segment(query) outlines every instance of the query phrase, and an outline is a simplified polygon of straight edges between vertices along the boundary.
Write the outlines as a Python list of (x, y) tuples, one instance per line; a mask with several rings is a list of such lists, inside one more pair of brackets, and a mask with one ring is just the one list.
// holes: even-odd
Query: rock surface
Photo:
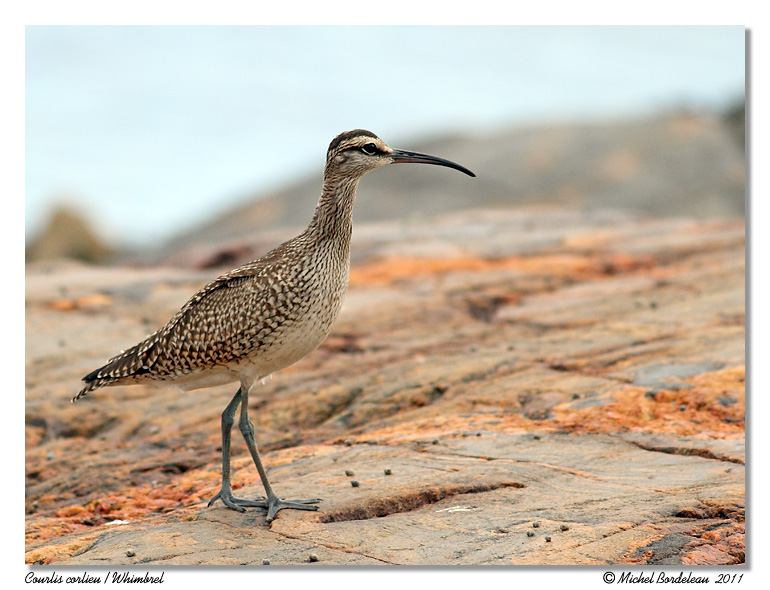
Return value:
[[(314, 553), (319, 564), (739, 564), (745, 560), (744, 220), (643, 219), (627, 213), (557, 209), (521, 209), (513, 211), (474, 211), (439, 217), (425, 224), (392, 222), (355, 227), (350, 291), (334, 331), (322, 348), (252, 391), (250, 412), (274, 487), (285, 497), (323, 497), (318, 513), (284, 511), (268, 526), (260, 509), (240, 513), (204, 503), (218, 491), (220, 474), (220, 415), (236, 387), (226, 386), (186, 393), (141, 387), (107, 388), (71, 405), (81, 376), (163, 324), (190, 295), (216, 273), (180, 267), (111, 268), (59, 262), (28, 265), (26, 287), (26, 562), (32, 564), (262, 564), (266, 558), (272, 565), (309, 563)], [(234, 483), (239, 496), (254, 497), (263, 492), (238, 431), (234, 431)]]

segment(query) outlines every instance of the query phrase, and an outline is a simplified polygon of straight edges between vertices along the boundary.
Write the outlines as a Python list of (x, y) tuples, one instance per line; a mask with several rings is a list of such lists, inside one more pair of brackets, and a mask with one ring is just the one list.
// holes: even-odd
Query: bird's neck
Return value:
[(322, 193), (317, 205), (309, 230), (321, 238), (327, 239), (338, 240), (345, 244), (349, 244), (352, 228), (352, 214), (359, 178), (352, 179), (348, 178), (340, 180), (332, 178), (325, 178)]

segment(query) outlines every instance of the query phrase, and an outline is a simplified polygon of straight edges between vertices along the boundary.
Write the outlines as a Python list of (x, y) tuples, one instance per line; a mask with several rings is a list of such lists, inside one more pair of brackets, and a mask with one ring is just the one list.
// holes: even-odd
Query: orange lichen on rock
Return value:
[(69, 542), (41, 547), (28, 551), (25, 555), (25, 563), (31, 565), (44, 565), (64, 559), (75, 555), (84, 551), (90, 547), (96, 539), (97, 535), (89, 535), (74, 539)]
[(512, 256), (500, 258), (486, 258), (466, 257), (444, 258), (390, 257), (386, 259), (352, 268), (350, 274), (350, 284), (354, 286), (363, 285), (384, 285), (412, 278), (441, 275), (446, 273), (467, 272), (477, 273), (502, 270), (519, 272), (525, 274), (537, 274), (581, 280), (612, 275), (622, 272), (626, 273), (639, 269), (648, 269), (654, 267), (654, 259), (649, 256), (634, 256), (624, 253), (617, 253), (598, 255), (587, 255), (563, 253), (526, 256)]
[(703, 532), (696, 534), (699, 540), (694, 541), (684, 548), (685, 551), (681, 558), (682, 565), (728, 565), (741, 564), (745, 562), (745, 522), (730, 522), (716, 528), (707, 527)]
[(546, 418), (536, 420), (510, 408), (466, 413), (447, 412), (384, 426), (355, 437), (346, 437), (361, 442), (374, 439), (383, 444), (417, 441), (437, 437), (461, 438), (474, 431), (504, 432), (509, 434), (527, 432), (613, 433), (638, 432), (704, 437), (716, 439), (736, 439), (745, 436), (744, 415), (745, 411), (744, 366), (704, 374), (684, 380), (693, 388), (650, 392), (643, 387), (627, 386), (614, 394), (614, 402), (582, 409), (572, 409), (571, 404), (561, 404), (552, 408), (552, 414)]
[[(109, 493), (84, 505), (74, 505), (66, 506), (56, 511), (51, 518), (38, 518), (27, 521), (26, 542), (34, 540), (39, 541), (93, 528), (106, 525), (112, 521), (134, 521), (155, 513), (191, 510), (196, 505), (206, 501), (215, 494), (219, 479), (217, 473), (191, 470), (166, 485), (158, 486), (146, 485), (126, 488), (118, 492)], [(46, 497), (42, 497), (39, 504), (45, 504)]]
[(685, 380), (693, 388), (650, 392), (640, 387), (628, 387), (615, 395), (616, 402), (601, 406), (577, 410), (554, 408), (554, 421), (562, 427), (574, 433), (600, 433), (638, 431), (686, 435), (705, 436), (722, 439), (736, 438), (745, 436), (744, 416), (745, 412), (745, 366), (730, 368), (693, 377)]
[(60, 299), (49, 302), (48, 308), (59, 311), (73, 311), (73, 310), (111, 305), (113, 302), (112, 298), (103, 294), (95, 293), (72, 299)]
[(25, 424), (25, 448), (30, 449), (39, 445), (44, 438), (45, 434), (45, 429), (40, 426)]
[(438, 438), (461, 438), (476, 435), (483, 431), (504, 432), (508, 434), (520, 434), (530, 432), (545, 432), (559, 430), (556, 426), (547, 421), (533, 421), (518, 413), (508, 412), (497, 414), (483, 412), (468, 415), (448, 414), (412, 420), (404, 424), (396, 424), (369, 431), (362, 435), (346, 438), (362, 444), (375, 439), (378, 444), (398, 444), (408, 441), (422, 441)]

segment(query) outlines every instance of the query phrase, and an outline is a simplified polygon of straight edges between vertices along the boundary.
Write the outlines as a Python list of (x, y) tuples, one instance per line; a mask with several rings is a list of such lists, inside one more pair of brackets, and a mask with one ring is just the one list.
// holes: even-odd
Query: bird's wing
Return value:
[(97, 388), (126, 378), (151, 373), (159, 376), (190, 372), (200, 367), (229, 362), (246, 354), (258, 343), (261, 312), (270, 299), (270, 286), (263, 278), (263, 265), (251, 264), (221, 276), (198, 291), (174, 316), (167, 324), (141, 342), (110, 359), (105, 365), (82, 378), (87, 384), (75, 399), (83, 396)]

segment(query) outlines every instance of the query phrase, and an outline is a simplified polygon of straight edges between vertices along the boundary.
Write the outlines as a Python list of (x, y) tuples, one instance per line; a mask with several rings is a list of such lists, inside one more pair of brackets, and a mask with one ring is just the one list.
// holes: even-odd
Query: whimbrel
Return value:
[[(248, 507), (266, 508), (269, 523), (280, 509), (317, 510), (318, 499), (288, 501), (279, 498), (272, 489), (260, 457), (254, 435), (255, 429), (248, 416), (248, 395), (254, 383), (296, 362), (318, 347), (327, 336), (341, 307), (348, 283), (353, 206), (358, 182), (367, 172), (392, 163), (422, 163), (450, 167), (472, 176), (471, 171), (451, 161), (419, 153), (393, 149), (371, 132), (359, 129), (341, 133), (331, 143), (327, 152), (322, 192), (309, 227), (298, 236), (282, 244), (261, 258), (224, 274), (201, 289), (161, 328), (138, 344), (122, 352), (82, 379), (87, 383), (74, 401), (103, 386), (138, 384), (173, 385), (184, 391), (240, 381), (240, 387), (222, 414), (222, 482), (220, 491), (208, 502), (209, 507), (219, 498), (230, 509), (243, 511)], [(230, 457), (231, 431), (240, 405), (239, 427), (261, 478), (267, 497), (251, 500), (234, 497), (231, 486)]]

